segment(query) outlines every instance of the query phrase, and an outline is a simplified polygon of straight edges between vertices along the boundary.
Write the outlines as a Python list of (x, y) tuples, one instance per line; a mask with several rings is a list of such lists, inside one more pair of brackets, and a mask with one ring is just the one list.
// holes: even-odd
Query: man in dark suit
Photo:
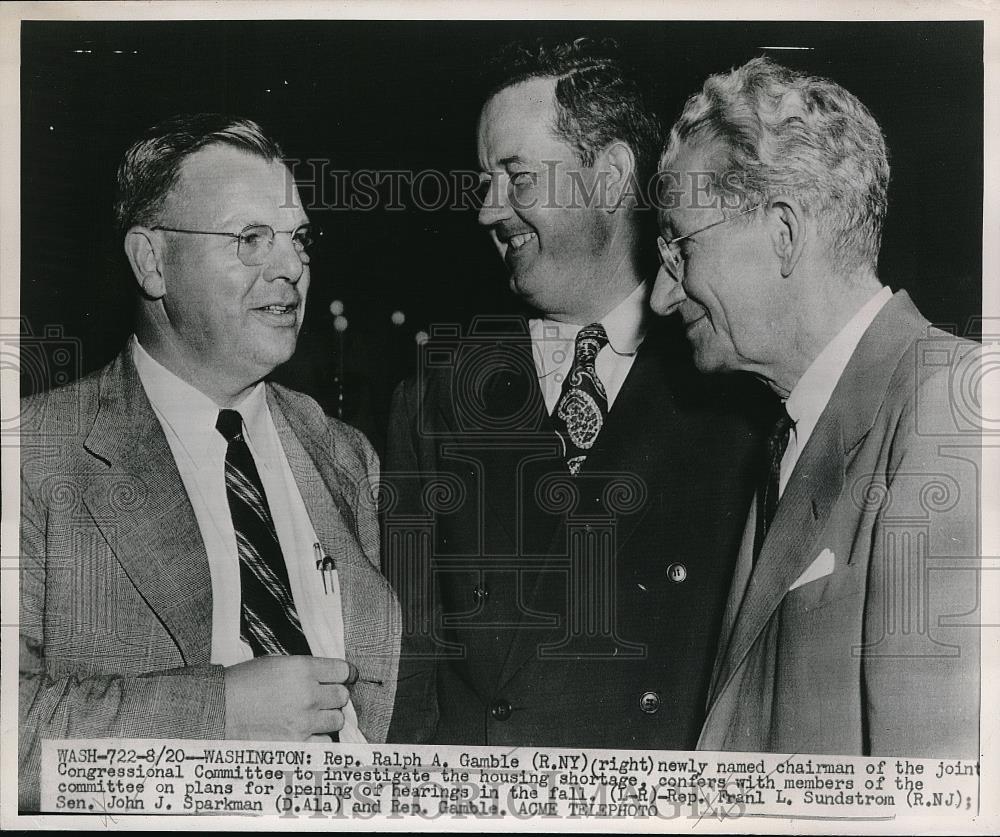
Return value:
[(418, 375), (399, 386), (393, 403), (386, 464), (384, 567), (397, 588), (404, 610), (404, 656), (390, 740), (470, 744), (685, 748), (696, 742), (724, 598), (750, 495), (754, 437), (750, 424), (699, 380), (674, 324), (650, 321), (642, 269), (639, 189), (651, 175), (659, 145), (659, 129), (617, 56), (605, 46), (582, 42), (514, 51), (484, 105), (477, 128), (480, 164), (488, 190), (478, 217), (510, 271), (510, 286), (534, 312), (530, 318), (477, 318), (467, 332), (440, 326), (422, 351)]
[(324, 735), (348, 741), (384, 740), (392, 707), (399, 642), (398, 604), (378, 570), (378, 533), (371, 485), (379, 463), (360, 433), (326, 416), (312, 399), (262, 380), (294, 351), (309, 286), (309, 224), (280, 150), (254, 123), (205, 113), (166, 121), (129, 149), (119, 170), (118, 216), (126, 250), (140, 293), (136, 333), (110, 365), (68, 386), (30, 398), (22, 404), (19, 764), (21, 809), (38, 808), (41, 740), (71, 737), (145, 737), (303, 740)]
[(976, 379), (976, 345), (931, 328), (903, 290), (893, 294), (875, 274), (890, 171), (880, 126), (859, 100), (837, 84), (757, 59), (729, 73), (712, 76), (690, 101), (672, 131), (660, 168), (680, 196), (661, 216), (663, 266), (652, 301), (662, 314), (679, 307), (700, 370), (744, 370), (762, 379), (781, 397), (785, 407), (769, 439), (769, 455), (747, 524), (723, 624), (707, 717), (698, 745), (701, 749), (976, 758), (977, 754), (979, 677), (978, 538), (980, 447), (977, 403), (961, 382)]

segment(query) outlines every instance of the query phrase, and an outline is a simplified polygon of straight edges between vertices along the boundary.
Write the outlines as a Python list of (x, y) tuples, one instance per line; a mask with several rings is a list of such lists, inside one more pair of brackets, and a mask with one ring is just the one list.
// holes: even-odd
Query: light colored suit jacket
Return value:
[(981, 440), (970, 395), (976, 379), (972, 344), (931, 328), (902, 291), (887, 303), (861, 340), (790, 477), (755, 567), (750, 571), (755, 514), (752, 509), (725, 616), (699, 749), (722, 750), (975, 758), (979, 751), (979, 485)]
[[(36, 807), (42, 738), (89, 737), (222, 738), (225, 726), (223, 668), (210, 663), (212, 595), (207, 555), (192, 508), (165, 437), (126, 348), (109, 366), (67, 387), (24, 400), (21, 415), (22, 505), (20, 600), (20, 685), (19, 724), (20, 806), (27, 811)], [(398, 602), (379, 570), (379, 537), (373, 489), (378, 472), (377, 456), (360, 432), (326, 416), (311, 398), (268, 383), (267, 398), (279, 437), (323, 550), (336, 558), (342, 591), (346, 655), (366, 677), (383, 685), (360, 683), (351, 688), (360, 728), (369, 741), (384, 741), (394, 700), (400, 633)]]

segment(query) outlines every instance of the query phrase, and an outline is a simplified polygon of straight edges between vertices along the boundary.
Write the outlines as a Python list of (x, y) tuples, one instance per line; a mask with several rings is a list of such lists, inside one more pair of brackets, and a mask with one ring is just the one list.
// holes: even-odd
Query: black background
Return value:
[[(982, 24), (978, 22), (865, 23), (743, 22), (559, 22), (186, 21), (182, 22), (24, 22), (22, 26), (22, 331), (38, 337), (56, 325), (73, 348), (72, 375), (93, 370), (110, 360), (131, 330), (133, 282), (112, 222), (115, 168), (124, 149), (149, 125), (177, 111), (221, 110), (260, 121), (294, 159), (327, 159), (332, 170), (475, 170), (475, 124), (482, 97), (477, 72), (485, 58), (503, 43), (522, 37), (616, 37), (648, 81), (652, 103), (668, 125), (708, 74), (730, 68), (763, 53), (791, 66), (833, 78), (861, 98), (882, 125), (889, 146), (893, 180), (879, 272), (885, 283), (907, 289), (927, 318), (965, 335), (981, 308), (983, 76)], [(435, 323), (462, 322), (475, 313), (514, 310), (502, 265), (471, 209), (343, 211), (306, 206), (326, 231), (314, 264), (308, 312), (298, 352), (277, 376), (314, 396), (331, 412), (336, 409), (335, 373), (342, 362), (345, 382), (344, 415), (380, 443), (392, 386), (412, 367), (415, 357), (414, 333)], [(22, 392), (28, 393), (54, 382), (51, 373), (22, 361)], [(338, 342), (328, 307), (332, 298), (344, 301), (350, 326)], [(404, 326), (391, 326), (390, 313), (398, 308), (407, 314)], [(805, 46), (809, 50), (773, 50), (774, 46)]]

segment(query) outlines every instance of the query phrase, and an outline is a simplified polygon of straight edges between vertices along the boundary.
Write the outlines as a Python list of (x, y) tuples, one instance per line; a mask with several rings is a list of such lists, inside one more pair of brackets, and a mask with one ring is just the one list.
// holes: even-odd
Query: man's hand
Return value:
[(304, 656), (264, 656), (225, 668), (225, 737), (229, 739), (305, 741), (312, 735), (339, 731), (344, 725), (342, 710), (349, 698), (348, 687), (357, 681), (359, 671), (345, 660)]

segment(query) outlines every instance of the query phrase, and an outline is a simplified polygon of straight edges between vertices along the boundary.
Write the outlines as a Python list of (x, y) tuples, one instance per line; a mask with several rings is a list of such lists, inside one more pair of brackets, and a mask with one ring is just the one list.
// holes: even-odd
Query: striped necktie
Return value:
[(576, 338), (574, 360), (552, 415), (553, 424), (563, 444), (563, 457), (571, 474), (576, 476), (595, 442), (608, 414), (608, 401), (604, 386), (597, 374), (595, 365), (597, 355), (610, 341), (601, 323), (593, 323), (579, 330)]
[(286, 566), (262, 484), (251, 453), (244, 438), (242, 417), (238, 411), (225, 409), (220, 411), (216, 428), (228, 442), (225, 464), (226, 492), (236, 538), (240, 569), (241, 601), (240, 634), (242, 640), (250, 646), (255, 657), (265, 655), (307, 655), (311, 653), (300, 622), (292, 596)]

